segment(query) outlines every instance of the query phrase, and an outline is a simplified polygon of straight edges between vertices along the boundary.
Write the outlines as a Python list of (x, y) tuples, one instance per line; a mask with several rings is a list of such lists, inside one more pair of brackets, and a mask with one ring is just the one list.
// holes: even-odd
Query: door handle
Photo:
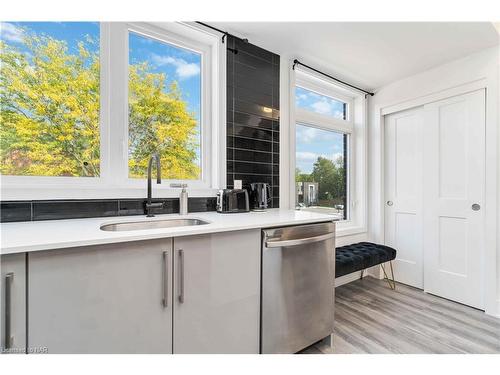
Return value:
[(387, 203), (386, 201), (387, 206), (393, 206), (393, 201), (388, 200)]
[(10, 272), (5, 275), (5, 314), (4, 345), (5, 349), (11, 349), (13, 346), (14, 337), (11, 335), (12, 309), (12, 285), (14, 278), (14, 273)]
[(472, 203), (471, 209), (474, 211), (478, 211), (482, 208), (481, 207), (479, 204), (475, 203), (473, 205)]
[(184, 253), (183, 249), (179, 249), (179, 253), (178, 251), (179, 257), (179, 290), (178, 299), (180, 303), (184, 303)]
[(335, 233), (326, 233), (328, 234), (318, 235), (320, 236), (302, 238), (298, 239), (277, 241), (266, 241), (264, 245), (268, 248), (272, 248), (290, 246), (294, 246), (312, 243), (332, 239), (335, 237)]
[(168, 284), (169, 286), (168, 279), (168, 251), (164, 251), (163, 254), (163, 293), (162, 304), (164, 308), (168, 307)]

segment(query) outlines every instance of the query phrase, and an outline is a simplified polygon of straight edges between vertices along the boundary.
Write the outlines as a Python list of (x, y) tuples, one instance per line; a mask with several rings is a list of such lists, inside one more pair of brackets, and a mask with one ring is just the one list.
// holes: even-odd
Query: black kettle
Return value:
[(266, 183), (262, 183), (259, 182), (255, 183), (250, 183), (249, 186), (250, 205), (250, 209), (254, 211), (262, 211), (267, 209), (270, 202), (271, 202), (272, 197), (270, 184)]

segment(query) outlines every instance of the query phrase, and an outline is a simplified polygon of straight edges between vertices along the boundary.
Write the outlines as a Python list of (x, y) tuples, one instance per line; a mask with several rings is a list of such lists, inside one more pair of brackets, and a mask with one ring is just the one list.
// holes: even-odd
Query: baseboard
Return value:
[(500, 299), (497, 300), (497, 305), (496, 312), (492, 312), (490, 315), (489, 313), (487, 314), (495, 317), (497, 318), (500, 318)]
[[(345, 275), (335, 279), (335, 287), (337, 287), (351, 282), (356, 280), (360, 279), (361, 273), (361, 271), (357, 271), (350, 274)], [(364, 275), (365, 277), (366, 275), (366, 271)]]
[(485, 310), (485, 314), (489, 316), (495, 317), (500, 319), (500, 299), (496, 301), (496, 306), (494, 303), (493, 308)]
[[(351, 282), (357, 280), (359, 280), (361, 276), (361, 271), (357, 271), (347, 275), (345, 275), (335, 279), (335, 287), (337, 287)], [(382, 279), (384, 278), (379, 265), (369, 268), (364, 270), (363, 278), (364, 277), (370, 276), (378, 279)]]

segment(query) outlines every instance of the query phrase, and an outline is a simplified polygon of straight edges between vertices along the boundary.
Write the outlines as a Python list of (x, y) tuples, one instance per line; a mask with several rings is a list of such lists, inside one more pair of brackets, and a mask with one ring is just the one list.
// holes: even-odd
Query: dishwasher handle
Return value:
[(266, 241), (264, 245), (268, 248), (272, 248), (290, 246), (294, 246), (306, 244), (323, 241), (334, 238), (336, 233), (328, 233), (321, 235), (312, 237), (308, 237), (297, 239), (278, 241)]

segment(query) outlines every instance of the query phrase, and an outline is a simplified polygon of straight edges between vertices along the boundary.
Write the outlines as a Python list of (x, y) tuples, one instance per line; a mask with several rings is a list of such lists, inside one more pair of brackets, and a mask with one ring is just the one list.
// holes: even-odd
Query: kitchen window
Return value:
[(348, 134), (298, 123), (296, 128), (296, 204), (300, 207), (312, 211), (330, 214), (339, 219), (347, 219), (348, 215), (347, 206), (347, 174)]
[(100, 102), (100, 41), (99, 24), (90, 22), (24, 22), (8, 23), (1, 24), (1, 49), (0, 92), (2, 124), (0, 130), (0, 170), (2, 175), (39, 176), (99, 177), (100, 173), (100, 133), (99, 124)]
[(225, 50), (218, 35), (187, 23), (66, 22), (20, 23), (2, 23), (1, 50), (2, 68), (0, 87), (2, 104), (1, 151), (2, 196), (5, 200), (28, 199), (144, 197), (147, 164), (152, 153), (158, 153), (161, 158), (163, 183), (153, 189), (162, 197), (177, 196), (178, 191), (169, 187), (171, 182), (187, 182), (190, 189), (209, 196), (219, 188), (225, 172), (222, 159), (224, 147), (219, 143), (225, 118)]
[(297, 67), (293, 73), (294, 80), (291, 93), (291, 101), (294, 105), (291, 112), (291, 164), (295, 173), (289, 177), (293, 188), (292, 205), (302, 210), (325, 213), (340, 221), (338, 228), (342, 234), (366, 231), (366, 150), (365, 129), (366, 103), (364, 95), (351, 91)]
[(129, 178), (145, 178), (149, 156), (157, 151), (161, 161), (163, 178), (179, 180), (198, 180), (201, 175), (200, 155), (201, 147), (200, 141), (201, 127), (200, 119), (202, 98), (201, 87), (202, 53), (184, 48), (133, 32), (129, 32), (129, 70), (128, 103), (129, 110), (128, 123), (128, 154)]

